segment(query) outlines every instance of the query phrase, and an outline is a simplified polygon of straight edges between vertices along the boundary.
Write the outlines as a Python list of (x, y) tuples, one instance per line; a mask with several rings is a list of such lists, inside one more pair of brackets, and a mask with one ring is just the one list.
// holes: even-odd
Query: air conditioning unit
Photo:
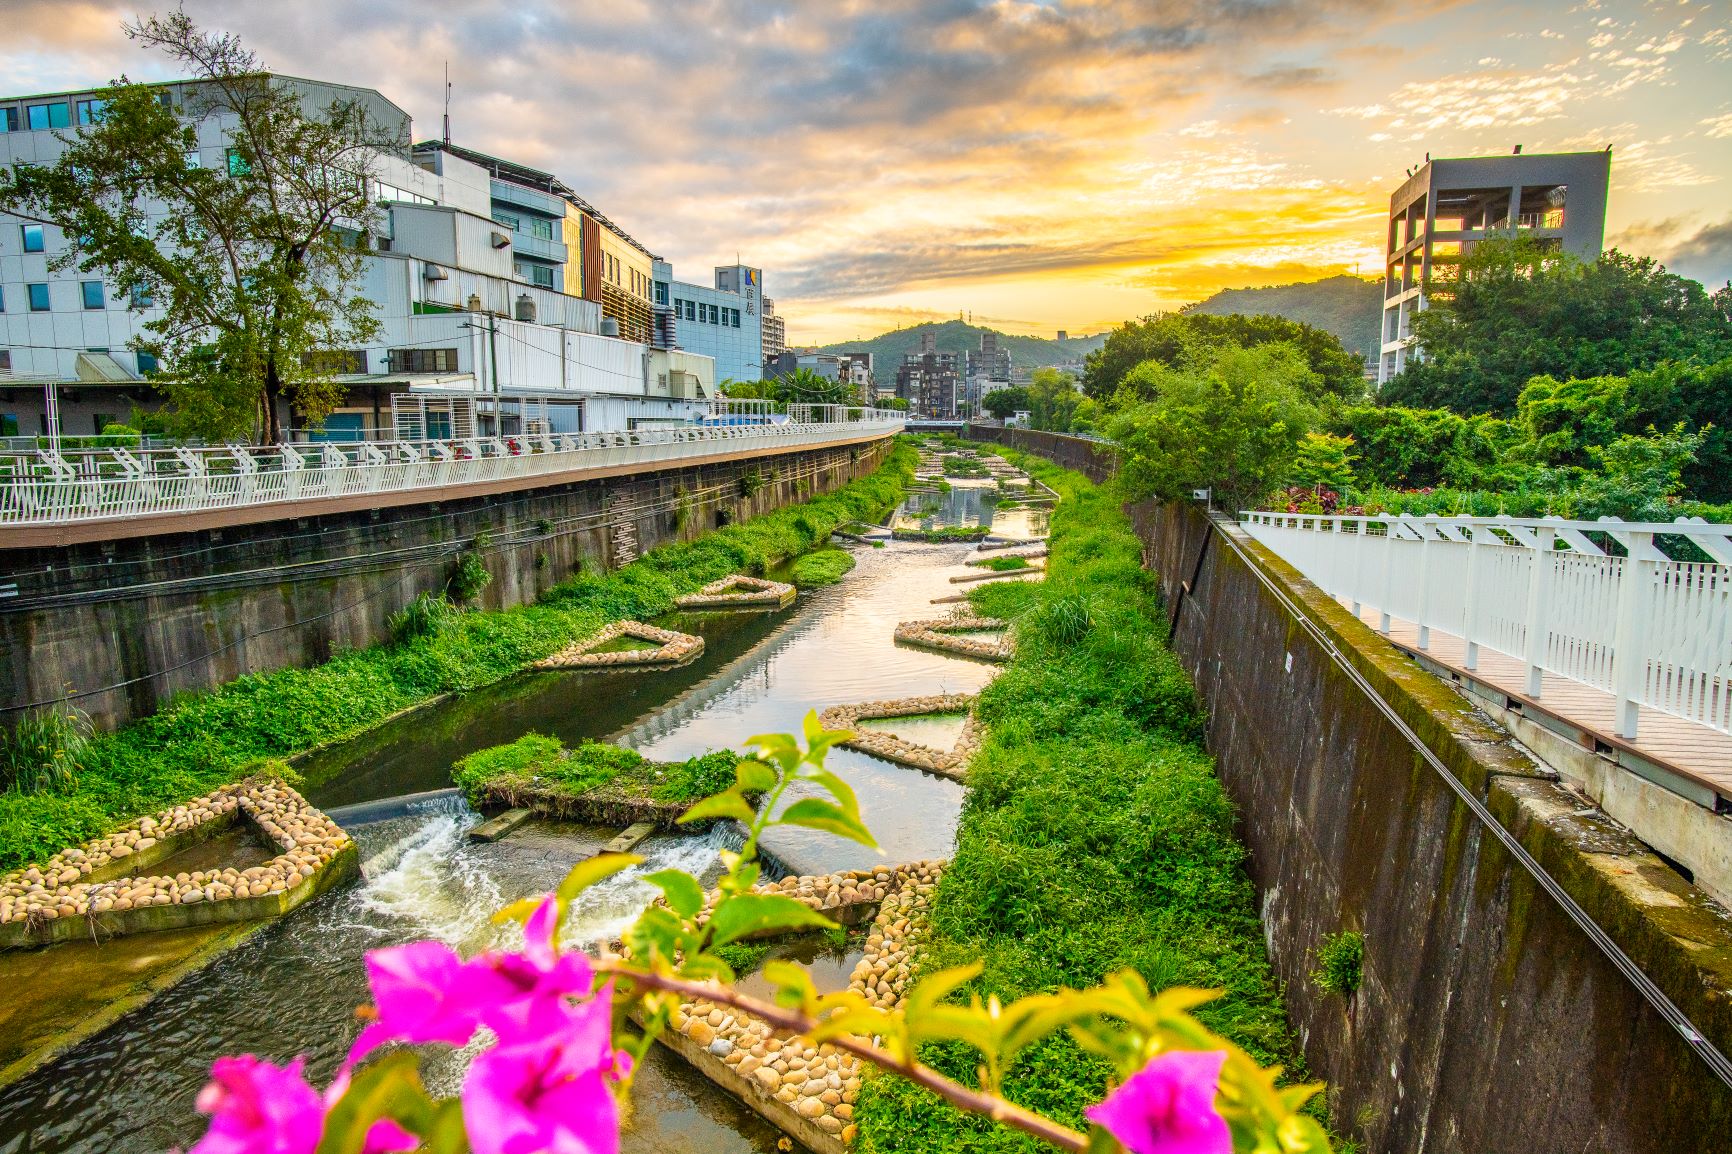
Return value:
[(430, 262), (423, 265), (423, 276), (426, 281), (442, 281), (447, 280), (449, 276), (448, 272), (441, 267)]

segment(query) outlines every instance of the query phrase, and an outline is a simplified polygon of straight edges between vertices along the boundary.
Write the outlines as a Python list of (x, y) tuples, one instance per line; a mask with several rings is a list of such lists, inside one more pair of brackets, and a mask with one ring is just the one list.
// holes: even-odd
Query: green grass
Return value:
[(794, 584), (802, 588), (808, 588), (834, 584), (855, 567), (857, 561), (849, 551), (837, 549), (826, 549), (810, 553), (799, 558), (790, 568)]
[(1028, 560), (1020, 557), (996, 557), (985, 560), (981, 567), (997, 572), (1006, 572), (1026, 569), (1030, 567)]
[(475, 802), (489, 786), (531, 788), (575, 797), (606, 787), (623, 796), (642, 796), (658, 802), (690, 803), (724, 790), (733, 783), (737, 755), (722, 750), (674, 763), (652, 762), (631, 749), (588, 740), (569, 750), (556, 738), (531, 732), (512, 742), (480, 750), (458, 761), (453, 767), (453, 780)]
[(615, 572), (586, 571), (554, 587), (539, 603), (504, 610), (453, 614), (435, 631), (339, 655), (320, 666), (247, 676), (211, 691), (178, 699), (160, 712), (93, 741), (82, 751), (74, 783), (31, 795), (0, 793), (0, 869), (12, 868), (109, 831), (133, 817), (169, 807), (244, 776), (248, 765), (354, 737), (392, 715), (444, 693), (460, 693), (494, 683), (616, 620), (650, 618), (672, 609), (675, 598), (731, 573), (758, 574), (827, 540), (834, 526), (880, 513), (899, 501), (917, 458), (913, 448), (899, 443), (881, 469), (830, 494), (657, 550)]
[[(979, 614), (1020, 620), (1016, 657), (979, 697), (987, 742), (971, 762), (954, 857), (936, 895), (931, 933), (918, 958), (922, 973), (981, 959), (986, 967), (976, 989), (1006, 998), (1094, 984), (1116, 969), (1134, 967), (1157, 989), (1178, 984), (1221, 990), (1224, 996), (1199, 1011), (1204, 1021), (1263, 1061), (1299, 1068), (1298, 1056), (1265, 952), (1243, 848), (1233, 834), (1233, 809), (1201, 744), (1202, 722), (1196, 691), (1164, 641), (1165, 627), (1155, 581), (1140, 565), (1140, 546), (1115, 494), (1038, 459), (1006, 452), (1006, 457), (1060, 491), (1044, 584), (991, 584), (970, 593)], [(1035, 1141), (955, 1111), (934, 1096), (892, 1076), (870, 1077), (856, 1112), (861, 1154), (1044, 1151)], [(1106, 1094), (1108, 1068), (1061, 1034), (1026, 1051), (1006, 1081), (1012, 1099), (1080, 1130), (1083, 1109)], [(966, 1046), (924, 1046), (923, 1057), (950, 1075), (972, 1082), (976, 1058)]]

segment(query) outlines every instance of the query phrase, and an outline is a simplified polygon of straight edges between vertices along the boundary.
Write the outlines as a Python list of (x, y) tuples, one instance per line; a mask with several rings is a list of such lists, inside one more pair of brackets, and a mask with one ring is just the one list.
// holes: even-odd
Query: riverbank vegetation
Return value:
[(179, 699), (161, 712), (84, 744), (72, 782), (29, 793), (15, 790), (0, 795), (0, 869), (23, 864), (108, 831), (132, 817), (168, 807), (245, 776), (259, 759), (284, 758), (356, 735), (393, 715), (446, 693), (463, 692), (494, 683), (616, 620), (652, 618), (671, 609), (675, 598), (732, 573), (760, 573), (825, 541), (836, 525), (876, 516), (899, 499), (913, 472), (916, 452), (898, 443), (878, 471), (826, 495), (659, 549), (614, 572), (586, 569), (551, 589), (538, 603), (504, 610), (452, 614), (431, 631), (404, 630), (400, 640), (342, 654), (319, 666), (247, 676), (213, 691)]
[(688, 805), (732, 786), (737, 755), (727, 751), (713, 752), (679, 762), (653, 762), (635, 751), (612, 744), (588, 741), (571, 750), (554, 737), (532, 732), (509, 743), (480, 750), (454, 763), (453, 779), (474, 805), (506, 797), (534, 795), (569, 798), (604, 794), (613, 799), (636, 799)]
[[(981, 960), (985, 970), (972, 989), (1002, 998), (1092, 986), (1117, 970), (1133, 968), (1155, 989), (1183, 984), (1224, 991), (1197, 1012), (1202, 1020), (1264, 1062), (1282, 1062), (1294, 1073), (1298, 1060), (1267, 959), (1243, 848), (1233, 835), (1233, 810), (1202, 747), (1200, 706), (1188, 678), (1164, 643), (1165, 625), (1154, 580), (1140, 565), (1140, 545), (1120, 507), (1121, 495), (1044, 462), (1007, 451), (1004, 455), (1065, 496), (1054, 511), (1045, 582), (986, 585), (970, 594), (978, 614), (1017, 621), (1017, 653), (1002, 675), (982, 691), (977, 710), (989, 736), (970, 766), (955, 855), (938, 889), (931, 930), (919, 956), (922, 973)], [(1032, 1140), (950, 1108), (935, 1096), (894, 1078), (870, 1079), (858, 1110), (859, 1150), (873, 1154), (1035, 1150)], [(1025, 1050), (1003, 1082), (1009, 1098), (1068, 1125), (1085, 1126), (1082, 1111), (1107, 1091), (1110, 1065), (1057, 1034)], [(923, 1058), (952, 1077), (972, 1081), (977, 1054), (948, 1042), (924, 1047)]]
[(856, 561), (852, 554), (843, 549), (823, 549), (804, 555), (794, 562), (790, 570), (793, 583), (799, 588), (810, 588), (834, 584), (855, 567)]

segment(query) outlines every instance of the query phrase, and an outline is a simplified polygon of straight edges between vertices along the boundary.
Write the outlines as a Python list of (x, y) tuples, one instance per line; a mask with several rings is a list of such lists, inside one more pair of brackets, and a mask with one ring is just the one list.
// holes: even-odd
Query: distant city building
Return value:
[(1520, 155), (1428, 160), (1392, 194), (1386, 238), (1385, 299), (1376, 379), (1381, 386), (1403, 370), (1415, 353), (1411, 346), (1413, 316), (1424, 308), (1428, 287), (1437, 280), (1454, 276), (1459, 259), (1479, 241), (1494, 235), (1526, 235), (1585, 260), (1595, 260), (1602, 251), (1611, 159), (1610, 152)]
[(906, 354), (897, 374), (896, 395), (908, 401), (912, 415), (934, 419), (954, 419), (958, 414), (958, 403), (967, 403), (962, 391), (963, 378), (955, 354), (937, 352), (935, 333), (922, 333), (920, 352)]
[(775, 313), (773, 300), (764, 296), (762, 300), (762, 354), (766, 363), (787, 351), (786, 332), (784, 319)]
[(1065, 330), (1057, 330), (1056, 340), (1061, 342), (1068, 339), (1068, 332)]
[(655, 343), (660, 347), (678, 348), (715, 358), (718, 378), (752, 382), (762, 379), (764, 369), (763, 330), (761, 318), (763, 271), (743, 265), (718, 267), (714, 271), (715, 287), (674, 280), (670, 263), (657, 259), (653, 265), (653, 297), (656, 313)]
[(998, 332), (986, 330), (979, 335), (979, 349), (968, 352), (968, 377), (982, 380), (1009, 381), (1011, 374), (1011, 363), (1009, 351), (1000, 345)]

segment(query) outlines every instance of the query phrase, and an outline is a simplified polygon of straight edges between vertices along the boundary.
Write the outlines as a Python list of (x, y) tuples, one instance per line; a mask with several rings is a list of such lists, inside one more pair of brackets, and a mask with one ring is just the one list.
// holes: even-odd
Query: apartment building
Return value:
[(765, 359), (761, 319), (763, 274), (760, 269), (742, 265), (715, 267), (713, 286), (675, 280), (670, 263), (657, 259), (652, 266), (656, 345), (686, 350), (714, 358), (718, 380), (755, 381), (763, 378)]
[(786, 334), (785, 319), (775, 313), (773, 300), (764, 296), (762, 300), (763, 313), (762, 318), (762, 358), (767, 363), (788, 350)]
[(956, 354), (937, 351), (935, 333), (926, 332), (922, 334), (919, 352), (907, 353), (897, 371), (896, 396), (908, 401), (911, 415), (933, 419), (955, 419), (958, 415), (958, 404), (966, 402), (963, 387), (963, 375)]
[(1585, 260), (1598, 259), (1603, 247), (1611, 151), (1522, 155), (1519, 146), (1513, 155), (1430, 160), (1412, 172), (1391, 197), (1386, 236), (1385, 294), (1376, 382), (1380, 385), (1400, 373), (1417, 353), (1412, 344), (1412, 318), (1425, 307), (1429, 287), (1439, 279), (1452, 278), (1461, 257), (1487, 236), (1524, 235)]

